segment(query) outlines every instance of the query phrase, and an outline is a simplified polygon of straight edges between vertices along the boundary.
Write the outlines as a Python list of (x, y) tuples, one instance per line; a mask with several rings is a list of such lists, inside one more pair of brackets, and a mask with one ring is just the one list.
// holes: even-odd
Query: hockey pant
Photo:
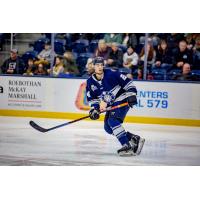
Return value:
[(123, 122), (125, 118), (127, 113), (129, 110), (129, 106), (124, 106), (126, 107), (123, 107), (116, 109), (115, 110), (106, 112), (105, 118), (104, 121), (104, 128), (107, 133), (115, 135), (121, 144), (121, 145), (128, 144), (131, 139), (131, 135), (125, 131), (125, 130), (122, 125)]

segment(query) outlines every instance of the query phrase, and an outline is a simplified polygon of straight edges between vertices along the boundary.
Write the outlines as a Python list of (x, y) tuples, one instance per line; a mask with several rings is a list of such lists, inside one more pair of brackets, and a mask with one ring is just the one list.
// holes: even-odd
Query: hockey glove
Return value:
[(137, 99), (136, 95), (132, 95), (134, 96), (129, 96), (127, 99), (129, 107), (131, 107), (131, 108), (135, 105), (137, 104)]
[(89, 111), (90, 119), (95, 120), (99, 119), (100, 116), (99, 111), (93, 108)]

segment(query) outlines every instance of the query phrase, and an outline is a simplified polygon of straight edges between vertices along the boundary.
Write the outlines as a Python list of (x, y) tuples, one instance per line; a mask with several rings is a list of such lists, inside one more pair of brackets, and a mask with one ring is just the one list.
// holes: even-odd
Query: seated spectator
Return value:
[(94, 73), (94, 69), (93, 60), (94, 59), (90, 58), (87, 60), (86, 68), (88, 75), (92, 75)]
[(172, 54), (170, 50), (169, 51), (168, 46), (165, 40), (161, 40), (160, 45), (158, 45), (158, 49), (156, 53), (156, 58), (155, 67), (169, 68), (172, 67)]
[(123, 37), (123, 41), (122, 44), (127, 47), (130, 46), (132, 46), (134, 49), (137, 45), (137, 39), (136, 34), (132, 33), (125, 33)]
[(193, 34), (192, 33), (188, 33), (186, 36), (187, 48), (190, 50), (192, 50), (195, 44), (195, 40)]
[(35, 61), (35, 65), (39, 65), (37, 64), (41, 63), (46, 66), (50, 66), (51, 63), (53, 63), (55, 55), (55, 53), (51, 48), (51, 43), (47, 41), (45, 44), (44, 49), (39, 53), (37, 59), (38, 57), (38, 61)]
[(131, 46), (129, 46), (126, 53), (124, 53), (123, 58), (123, 67), (129, 68), (133, 69), (132, 68), (138, 64), (138, 62), (139, 58), (137, 53), (135, 52), (133, 47)]
[(179, 46), (174, 53), (174, 65), (179, 68), (184, 67), (182, 66), (186, 63), (189, 63), (191, 65), (193, 62), (193, 58), (192, 51), (188, 49), (187, 48), (187, 42), (184, 40), (183, 40), (179, 42)]
[[(148, 54), (147, 59), (147, 64), (150, 68), (155, 62), (156, 58), (156, 52), (153, 47), (151, 42), (149, 41), (147, 45), (147, 56)], [(145, 54), (145, 47), (143, 47), (139, 56), (139, 61), (140, 59), (139, 65), (143, 65), (144, 64)]]
[(24, 72), (25, 65), (23, 61), (18, 55), (18, 50), (16, 49), (12, 49), (10, 52), (10, 58), (6, 59), (1, 67), (2, 73), (5, 74), (23, 74)]
[(49, 74), (51, 74), (56, 77), (60, 75), (62, 72), (63, 74), (64, 69), (63, 64), (63, 60), (61, 56), (56, 56), (55, 65), (52, 69), (47, 70)]
[(24, 74), (22, 75), (33, 76), (34, 74), (35, 69), (36, 71), (36, 66), (34, 64), (34, 59), (30, 58), (29, 60), (28, 58), (28, 67), (27, 65), (26, 70)]
[(108, 56), (107, 63), (107, 67), (118, 68), (123, 66), (123, 52), (118, 48), (118, 44), (116, 43), (112, 43), (111, 48), (112, 49)]
[(200, 36), (196, 38), (195, 43), (193, 50), (194, 52), (193, 51), (194, 57), (193, 68), (198, 69), (200, 69)]
[(63, 61), (64, 67), (64, 73), (67, 74), (78, 75), (79, 73), (78, 67), (77, 66), (73, 55), (72, 52), (68, 51), (64, 53), (64, 57)]
[(82, 78), (89, 78), (94, 72), (93, 58), (88, 58), (85, 68), (84, 73), (82, 76)]
[[(143, 66), (139, 66), (141, 67), (138, 67), (137, 73), (138, 75), (137, 76), (137, 80), (143, 80), (144, 75)], [(148, 73), (147, 74), (147, 79), (145, 80), (153, 80), (154, 79), (152, 75)]]
[(101, 39), (100, 41), (99, 39), (98, 46), (98, 47), (95, 53), (95, 57), (103, 57), (105, 61), (106, 60), (108, 59), (108, 56), (111, 50), (111, 48), (107, 46), (106, 42), (104, 41), (106, 40)]
[(122, 44), (122, 34), (120, 33), (106, 33), (104, 37), (104, 39), (108, 46), (111, 46), (113, 42), (114, 43)]
[(172, 76), (172, 80), (185, 81), (197, 81), (197, 77), (191, 74), (191, 69), (190, 64), (186, 63), (185, 62), (182, 68), (182, 73), (180, 74), (178, 74), (173, 77)]
[(177, 48), (180, 41), (185, 40), (185, 38), (184, 33), (172, 33), (170, 34), (169, 34), (167, 38), (166, 38), (169, 49), (172, 49)]
[(48, 75), (46, 68), (45, 68), (43, 63), (39, 63), (38, 67), (37, 65), (35, 72), (34, 70), (34, 75)]

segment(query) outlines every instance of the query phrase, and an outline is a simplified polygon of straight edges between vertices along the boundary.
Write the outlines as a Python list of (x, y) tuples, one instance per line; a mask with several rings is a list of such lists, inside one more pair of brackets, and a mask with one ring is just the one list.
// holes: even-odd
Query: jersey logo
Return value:
[(113, 102), (115, 98), (114, 94), (113, 93), (108, 91), (104, 91), (101, 96), (101, 99), (108, 104), (114, 103)]
[(97, 88), (95, 85), (91, 85), (91, 89), (93, 92), (98, 89)]

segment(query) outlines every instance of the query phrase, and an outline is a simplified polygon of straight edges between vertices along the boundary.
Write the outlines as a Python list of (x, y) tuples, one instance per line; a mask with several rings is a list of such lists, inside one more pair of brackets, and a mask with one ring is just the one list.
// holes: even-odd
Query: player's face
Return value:
[(94, 65), (95, 71), (95, 73), (99, 75), (103, 74), (103, 64), (101, 63), (97, 63)]

